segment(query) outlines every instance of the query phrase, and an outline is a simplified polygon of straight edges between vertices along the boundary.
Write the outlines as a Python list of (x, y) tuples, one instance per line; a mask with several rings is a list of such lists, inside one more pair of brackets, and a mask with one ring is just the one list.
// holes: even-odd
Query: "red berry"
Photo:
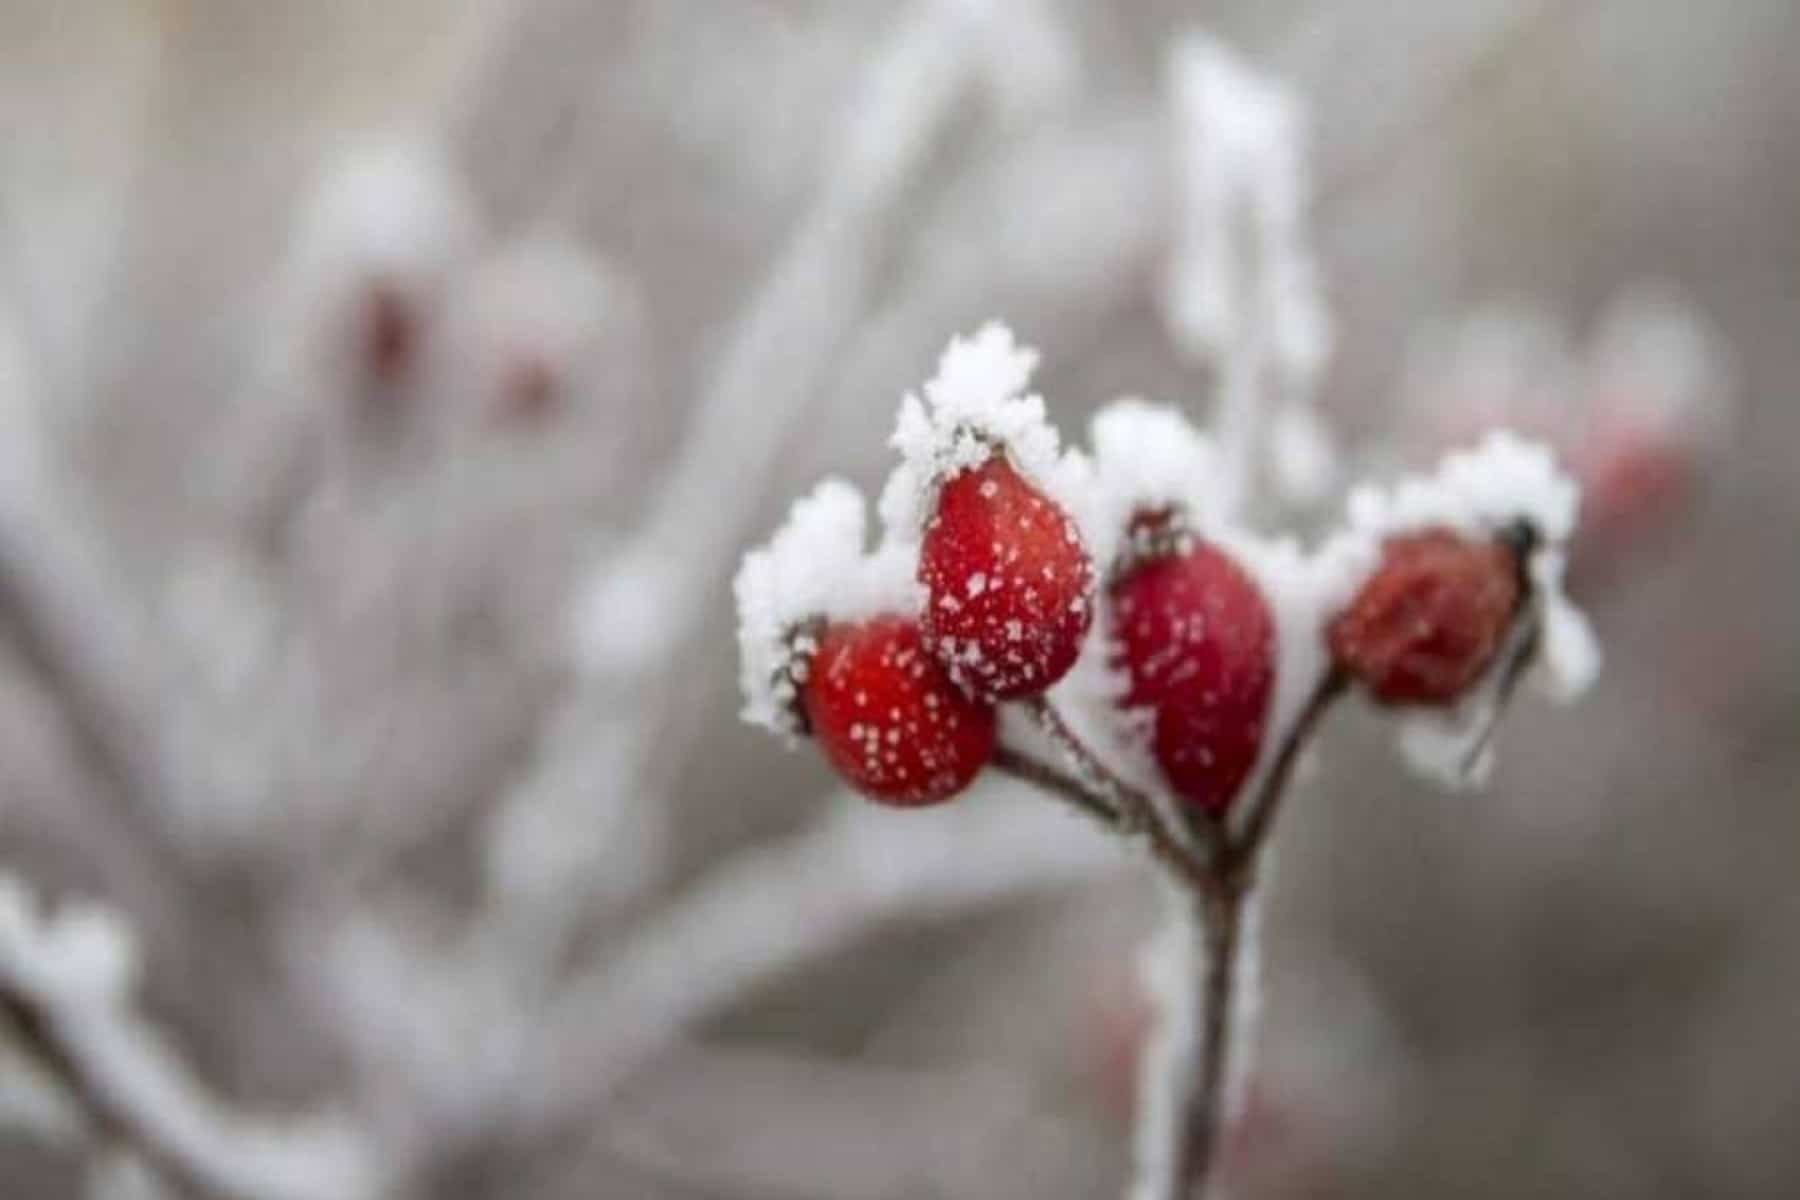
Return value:
[(1334, 661), (1382, 703), (1394, 705), (1446, 705), (1455, 702), (1480, 678), (1494, 658), (1519, 603), (1521, 588), (1517, 556), (1500, 540), (1471, 540), (1442, 527), (1388, 539), (1380, 564), (1344, 612), (1328, 628), (1328, 642)]
[(829, 762), (856, 790), (881, 803), (904, 808), (943, 802), (965, 789), (991, 757), (997, 737), (994, 707), (963, 694), (922, 646), (920, 630), (913, 619), (891, 615), (856, 623), (836, 622), (825, 627), (807, 671), (801, 698), (810, 731)]
[(418, 356), (421, 337), (418, 315), (413, 304), (400, 288), (385, 282), (377, 282), (368, 289), (363, 302), (362, 361), (370, 375), (381, 384), (393, 384), (411, 369)]
[(933, 651), (968, 688), (991, 699), (1011, 699), (1043, 691), (1063, 676), (1075, 662), (1092, 617), (1093, 568), (1073, 521), (1059, 505), (1020, 476), (998, 453), (978, 467), (956, 475), (941, 486), (935, 511), (923, 533), (918, 578), (928, 592), (923, 631)]
[(1122, 703), (1126, 708), (1148, 708), (1153, 712), (1152, 751), (1171, 787), (1186, 801), (1215, 816), (1224, 813), (1254, 766), (1260, 747), (1274, 680), (1274, 621), (1258, 588), (1234, 561), (1214, 546), (1192, 541), (1173, 552), (1141, 559), (1110, 586), (1115, 619), (1115, 664), (1126, 672), (1131, 685)]
[(1645, 531), (1673, 512), (1693, 488), (1694, 461), (1675, 440), (1652, 432), (1627, 429), (1608, 430), (1576, 459), (1583, 486), (1583, 525), (1604, 534), (1622, 534)]

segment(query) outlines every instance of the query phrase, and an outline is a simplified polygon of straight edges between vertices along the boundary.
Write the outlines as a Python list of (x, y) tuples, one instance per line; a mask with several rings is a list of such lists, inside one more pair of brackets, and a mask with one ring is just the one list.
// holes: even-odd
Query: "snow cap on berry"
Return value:
[(797, 684), (805, 676), (805, 657), (813, 650), (808, 626), (821, 619), (853, 620), (885, 611), (911, 613), (921, 604), (909, 553), (892, 544), (870, 554), (866, 549), (868, 507), (861, 491), (843, 479), (827, 478), (793, 504), (787, 519), (766, 545), (747, 554), (733, 583), (739, 614), (740, 684), (744, 700), (743, 719), (790, 738), (799, 732)]
[(468, 263), (479, 236), (478, 217), (462, 180), (438, 146), (416, 140), (400, 139), (357, 146), (329, 164), (301, 216), (287, 264), (289, 301), (297, 310), (288, 315), (305, 326), (331, 325), (362, 291), (379, 284), (412, 305), (435, 304), (455, 273)]
[(1349, 502), (1349, 531), (1327, 550), (1345, 571), (1346, 598), (1374, 568), (1386, 538), (1440, 526), (1473, 538), (1493, 538), (1523, 520), (1535, 535), (1526, 569), (1545, 620), (1543, 660), (1551, 693), (1561, 699), (1572, 699), (1593, 683), (1601, 658), (1586, 617), (1568, 599), (1561, 583), (1566, 544), (1574, 529), (1579, 503), (1579, 486), (1557, 467), (1547, 447), (1504, 431), (1491, 432), (1476, 448), (1447, 456), (1432, 475), (1410, 477), (1387, 489), (1366, 486), (1353, 493)]
[[(1330, 543), (1320, 555), (1343, 607), (1379, 566), (1388, 539), (1441, 528), (1472, 539), (1498, 539), (1522, 522), (1531, 529), (1523, 569), (1541, 618), (1539, 657), (1546, 689), (1556, 700), (1569, 701), (1591, 685), (1600, 668), (1600, 650), (1586, 617), (1567, 596), (1562, 585), (1567, 542), (1573, 531), (1579, 503), (1579, 485), (1557, 468), (1547, 447), (1502, 430), (1491, 433), (1474, 449), (1449, 455), (1431, 475), (1406, 478), (1389, 488), (1361, 487), (1349, 500), (1349, 530)], [(1450, 712), (1409, 712), (1402, 721), (1401, 748), (1410, 764), (1428, 776), (1453, 784), (1479, 782), (1488, 769), (1490, 733), (1506, 687), (1503, 668), (1520, 650), (1516, 624), (1487, 672)]]
[(1047, 419), (1042, 396), (1025, 392), (1039, 359), (1037, 351), (1018, 345), (1009, 328), (991, 321), (969, 337), (954, 337), (940, 359), (936, 375), (923, 387), (923, 398), (913, 392), (904, 396), (890, 444), (903, 455), (880, 498), (880, 515), (891, 536), (902, 539), (916, 538), (928, 515), (936, 489), (951, 477), (982, 464), (1002, 450), (1025, 479), (1065, 504), (1058, 486), (1068, 471), (1059, 452), (1059, 437)]
[(1175, 408), (1126, 397), (1106, 406), (1091, 421), (1090, 430), (1095, 462), (1086, 502), (1078, 513), (1086, 540), (1103, 569), (1114, 564), (1124, 550), (1135, 518), (1143, 514), (1171, 512), (1188, 532), (1216, 532), (1223, 512), (1219, 483), (1221, 468), (1218, 448)]

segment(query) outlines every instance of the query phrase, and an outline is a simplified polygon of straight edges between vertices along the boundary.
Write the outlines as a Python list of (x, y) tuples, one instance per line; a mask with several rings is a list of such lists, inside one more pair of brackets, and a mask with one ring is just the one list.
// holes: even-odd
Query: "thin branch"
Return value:
[(131, 1011), (127, 999), (134, 950), (122, 931), (96, 912), (70, 912), (40, 920), (32, 911), (29, 896), (12, 880), (0, 876), (0, 1015), (84, 1114), (91, 1130), (104, 1140), (132, 1147), (171, 1179), (203, 1196), (249, 1200), (373, 1200), (383, 1189), (371, 1148), (333, 1113), (275, 1122), (236, 1111), (195, 1079), (164, 1038)]
[(1268, 834), (1279, 806), (1286, 793), (1292, 772), (1301, 752), (1310, 741), (1317, 726), (1334, 702), (1348, 688), (1348, 676), (1330, 669), (1323, 677), (1290, 728), (1265, 779), (1250, 803), (1240, 833), (1230, 841), (1225, 857), (1227, 870), (1242, 870), (1254, 860)]
[(156, 1131), (139, 1125), (129, 1112), (117, 1106), (103, 1090), (94, 1086), (72, 1053), (59, 1041), (53, 1022), (26, 998), (0, 985), (0, 1025), (17, 1038), (63, 1090), (88, 1122), (90, 1136), (105, 1147), (130, 1149), (161, 1177), (202, 1198), (221, 1196), (206, 1179), (157, 1137)]
[(1199, 993), (1200, 1041), (1198, 1051), (1199, 1075), (1187, 1100), (1181, 1126), (1181, 1140), (1176, 1162), (1176, 1196), (1200, 1195), (1212, 1172), (1221, 1132), (1227, 1115), (1224, 1111), (1224, 1085), (1233, 1041), (1234, 989), (1239, 962), (1244, 896), (1228, 888), (1198, 897), (1205, 950), (1204, 977)]
[(1481, 729), (1465, 754), (1460, 768), (1466, 774), (1474, 774), (1496, 735), (1501, 720), (1525, 674), (1538, 659), (1542, 641), (1542, 618), (1540, 602), (1534, 598), (1526, 606), (1516, 623), (1512, 638), (1512, 647), (1502, 666), (1500, 675), (1495, 684), (1491, 709)]
[(1114, 827), (1125, 837), (1144, 837), (1154, 858), (1191, 888), (1202, 889), (1213, 887), (1213, 877), (1205, 861), (1217, 851), (1216, 826), (1196, 823), (1196, 830), (1203, 844), (1199, 853), (1178, 836), (1160, 814), (1153, 799), (1130, 784), (1099, 759), (1067, 725), (1048, 698), (1041, 695), (1025, 701), (1023, 705), (1078, 773), (1078, 784), (1111, 804), (1119, 815)]
[(1003, 745), (997, 748), (991, 763), (992, 768), (1030, 784), (1071, 806), (1075, 810), (1096, 821), (1111, 832), (1120, 832), (1122, 819), (1121, 813), (1108, 799), (1092, 791), (1076, 779), (1014, 748)]

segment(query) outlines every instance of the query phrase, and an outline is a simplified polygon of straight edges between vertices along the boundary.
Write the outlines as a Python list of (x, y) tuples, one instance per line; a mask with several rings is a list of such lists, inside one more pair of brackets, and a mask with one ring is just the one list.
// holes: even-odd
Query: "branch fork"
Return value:
[(1046, 696), (1023, 700), (1022, 707), (1066, 759), (1067, 770), (1048, 764), (1013, 746), (1001, 746), (994, 766), (1057, 798), (1119, 836), (1142, 841), (1180, 901), (1183, 922), (1197, 922), (1203, 954), (1197, 986), (1198, 1036), (1191, 1058), (1158, 1084), (1173, 1094), (1156, 1097), (1178, 1115), (1170, 1152), (1141, 1153), (1132, 1196), (1170, 1200), (1201, 1195), (1215, 1172), (1220, 1132), (1226, 1119), (1225, 1086), (1234, 1039), (1232, 999), (1246, 954), (1245, 913), (1254, 893), (1256, 870), (1298, 758), (1335, 700), (1347, 689), (1348, 677), (1332, 668), (1321, 677), (1301, 710), (1283, 733), (1274, 756), (1242, 803), (1237, 822), (1184, 806), (1164, 806), (1115, 772), (1079, 738)]

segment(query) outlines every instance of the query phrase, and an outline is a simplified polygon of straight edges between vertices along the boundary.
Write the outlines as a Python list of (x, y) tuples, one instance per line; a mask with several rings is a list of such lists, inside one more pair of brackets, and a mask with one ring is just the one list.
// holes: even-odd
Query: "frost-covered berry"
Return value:
[(992, 756), (997, 735), (994, 707), (966, 696), (923, 648), (919, 627), (910, 617), (886, 615), (856, 622), (833, 622), (822, 630), (799, 687), (807, 728), (830, 763), (854, 788), (877, 802), (900, 807), (926, 806), (948, 800), (966, 788)]
[(1332, 660), (1384, 705), (1444, 706), (1455, 703), (1481, 678), (1498, 652), (1521, 600), (1522, 584), (1518, 551), (1499, 538), (1471, 538), (1441, 527), (1391, 537), (1382, 544), (1379, 564), (1327, 631)]
[(1186, 801), (1215, 816), (1225, 812), (1252, 770), (1260, 748), (1274, 684), (1275, 622), (1263, 595), (1241, 567), (1214, 545), (1184, 536), (1175, 551), (1135, 559), (1111, 585), (1115, 665), (1130, 681), (1122, 705), (1152, 712), (1151, 751), (1173, 790)]
[(1092, 618), (1093, 566), (1073, 521), (1061, 506), (1023, 478), (1000, 454), (945, 481), (922, 537), (917, 577), (927, 592), (923, 626), (928, 645), (957, 678), (976, 693), (994, 699), (1010, 699), (1041, 692), (1059, 680), (1073, 666)]

